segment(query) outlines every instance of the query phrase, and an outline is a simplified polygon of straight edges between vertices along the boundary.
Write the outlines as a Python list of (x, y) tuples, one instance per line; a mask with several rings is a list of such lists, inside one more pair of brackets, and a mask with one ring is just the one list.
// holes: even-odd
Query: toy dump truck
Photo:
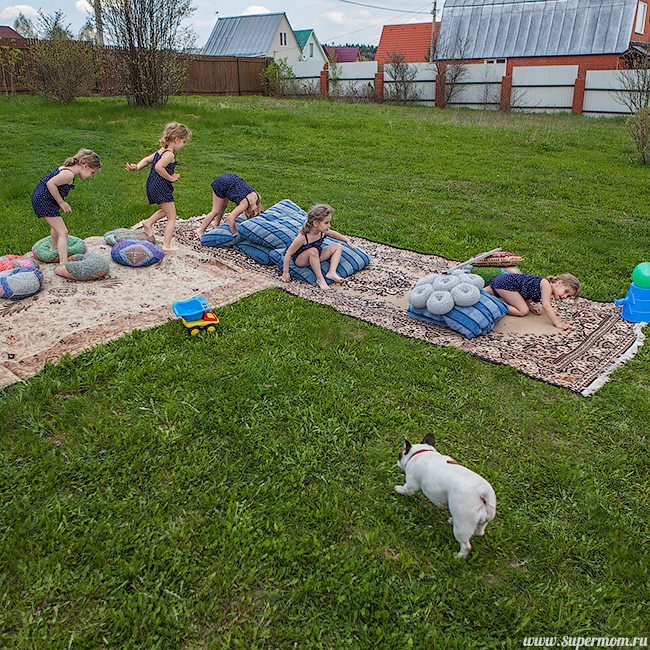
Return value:
[(190, 299), (173, 303), (172, 308), (175, 315), (180, 318), (186, 328), (188, 328), (192, 336), (197, 335), (200, 331), (205, 330), (212, 332), (216, 331), (216, 325), (219, 321), (208, 305), (207, 301), (202, 297), (197, 297)]

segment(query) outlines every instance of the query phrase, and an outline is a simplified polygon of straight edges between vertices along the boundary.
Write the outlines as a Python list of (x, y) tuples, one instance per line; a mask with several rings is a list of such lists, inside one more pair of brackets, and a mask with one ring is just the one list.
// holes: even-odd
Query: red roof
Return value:
[(361, 60), (359, 47), (331, 46), (323, 45), (323, 48), (329, 60), (338, 63), (356, 62)]
[[(386, 64), (391, 62), (391, 54), (396, 53), (403, 54), (405, 62), (425, 62), (428, 58), (431, 46), (432, 22), (427, 23), (394, 25), (384, 25), (379, 45), (374, 59), (380, 63)], [(436, 25), (436, 37), (440, 27), (439, 21)]]
[(10, 27), (6, 26), (0, 26), (0, 38), (19, 39), (24, 39), (21, 35)]

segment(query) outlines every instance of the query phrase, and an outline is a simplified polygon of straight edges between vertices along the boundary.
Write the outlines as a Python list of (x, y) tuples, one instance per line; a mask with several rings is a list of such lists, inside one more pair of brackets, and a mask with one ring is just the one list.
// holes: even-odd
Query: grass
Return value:
[[(0, 393), (0, 642), (4, 648), (456, 648), (519, 648), (529, 636), (648, 636), (650, 479), (648, 473), (649, 355), (645, 347), (597, 393), (588, 399), (449, 349), (402, 337), (276, 290), (267, 290), (219, 310), (219, 335), (191, 338), (174, 321), (84, 352)], [(151, 212), (142, 192), (146, 176), (124, 172), (124, 164), (152, 152), (165, 122), (176, 118), (193, 128), (193, 140), (179, 153), (177, 204), (181, 217), (202, 213), (210, 204), (209, 184), (218, 173), (234, 170), (260, 191), (266, 206), (288, 196), (303, 207), (325, 200), (335, 207), (335, 229), (456, 260), (498, 246), (525, 256), (524, 269), (540, 274), (570, 271), (582, 278), (586, 297), (609, 301), (625, 295), (633, 266), (648, 257), (647, 169), (635, 163), (623, 121), (557, 116), (530, 116), (253, 98), (175, 98), (160, 112), (135, 111), (119, 99), (82, 99), (69, 106), (45, 106), (32, 97), (3, 101), (1, 254), (23, 252), (48, 231), (31, 213), (29, 196), (37, 180), (82, 145), (100, 152), (105, 167), (92, 181), (79, 181), (70, 196), (69, 231), (82, 237), (129, 225)], [(498, 494), (498, 515), (462, 562), (445, 515), (422, 496), (401, 497), (391, 487), (403, 479), (395, 464), (402, 434), (416, 440), (434, 431), (439, 448), (488, 478)]]

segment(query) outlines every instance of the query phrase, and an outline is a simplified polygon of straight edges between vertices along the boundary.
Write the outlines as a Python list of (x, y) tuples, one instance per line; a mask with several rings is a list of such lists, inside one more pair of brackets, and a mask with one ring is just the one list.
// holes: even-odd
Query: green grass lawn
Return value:
[[(492, 365), (456, 350), (411, 340), (272, 288), (218, 310), (219, 335), (190, 338), (176, 322), (133, 334), (47, 367), (34, 378), (0, 392), (0, 648), (346, 649), (519, 648), (531, 636), (650, 637), (649, 372), (647, 345), (589, 399), (528, 378), (509, 367)], [(50, 230), (32, 213), (30, 195), (36, 181), (83, 146), (99, 152), (105, 166), (93, 180), (78, 181), (69, 198), (74, 212), (65, 219), (71, 233), (84, 238), (129, 225), (152, 213), (143, 191), (147, 172), (125, 172), (124, 166), (154, 151), (166, 121), (179, 120), (193, 129), (192, 139), (180, 153), (175, 195), (180, 218), (203, 213), (211, 206), (210, 182), (221, 172), (236, 172), (260, 191), (265, 207), (288, 197), (306, 209), (318, 201), (334, 205), (333, 227), (341, 232), (458, 260), (498, 246), (524, 256), (523, 270), (539, 274), (570, 272), (582, 279), (586, 298), (609, 301), (625, 296), (635, 264), (650, 260), (648, 169), (636, 163), (624, 120), (492, 113), (256, 98), (175, 98), (161, 111), (136, 111), (120, 99), (80, 99), (68, 106), (52, 106), (27, 96), (0, 100), (5, 135), (0, 142), (0, 255), (26, 251)], [(404, 434), (415, 441), (434, 432), (440, 449), (489, 479), (498, 495), (497, 515), (464, 562), (454, 559), (458, 548), (445, 513), (420, 495), (405, 498), (393, 491), (404, 475), (394, 466)]]

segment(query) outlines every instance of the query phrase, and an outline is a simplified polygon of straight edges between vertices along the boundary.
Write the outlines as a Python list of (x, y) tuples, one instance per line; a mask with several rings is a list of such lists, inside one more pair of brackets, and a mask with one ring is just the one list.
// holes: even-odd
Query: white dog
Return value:
[(454, 537), (460, 544), (460, 550), (456, 557), (465, 558), (471, 549), (470, 538), (474, 536), (482, 536), (488, 523), (496, 516), (496, 495), (490, 483), (478, 474), (459, 464), (451, 457), (440, 454), (435, 448), (435, 437), (431, 434), (427, 434), (421, 444), (412, 445), (406, 438), (396, 466), (405, 471), (406, 479), (405, 485), (396, 485), (395, 490), (400, 494), (411, 495), (420, 490), (436, 506), (449, 509), (451, 514), (449, 522), (453, 524)]

